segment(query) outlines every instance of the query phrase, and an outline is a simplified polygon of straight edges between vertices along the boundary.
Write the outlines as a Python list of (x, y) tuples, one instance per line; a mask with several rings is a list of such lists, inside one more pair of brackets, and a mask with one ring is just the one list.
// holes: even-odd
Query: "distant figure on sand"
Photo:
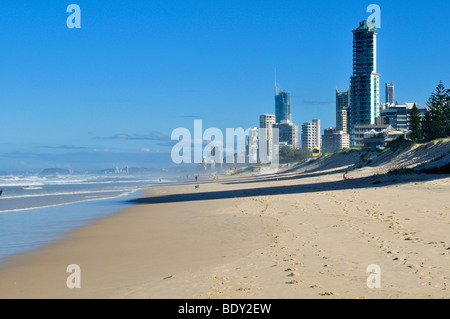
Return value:
[(198, 178), (197, 174), (195, 177), (195, 181), (197, 182)]
[(0, 195), (1, 197), (3, 193), (3, 189), (1, 189), (0, 191)]
[(348, 176), (348, 171), (346, 171), (343, 175), (343, 179), (346, 180), (350, 179)]

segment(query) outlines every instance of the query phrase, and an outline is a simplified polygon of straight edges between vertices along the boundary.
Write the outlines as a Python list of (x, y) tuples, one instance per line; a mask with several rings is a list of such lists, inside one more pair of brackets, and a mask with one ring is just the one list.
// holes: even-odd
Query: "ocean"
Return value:
[(0, 267), (4, 266), (5, 258), (13, 254), (30, 251), (48, 244), (56, 240), (63, 238), (65, 234), (80, 226), (88, 224), (93, 220), (119, 212), (130, 205), (128, 201), (142, 196), (141, 190), (155, 185), (175, 182), (175, 180), (154, 175), (100, 174), (41, 175), (36, 174), (13, 174), (0, 176), (0, 189), (4, 190), (0, 198)]

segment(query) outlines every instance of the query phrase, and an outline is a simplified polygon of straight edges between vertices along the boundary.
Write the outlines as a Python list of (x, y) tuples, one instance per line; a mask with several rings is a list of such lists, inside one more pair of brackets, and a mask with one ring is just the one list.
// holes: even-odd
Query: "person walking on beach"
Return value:
[(196, 183), (198, 180), (198, 176), (196, 174), (195, 179)]
[(0, 195), (1, 197), (3, 193), (3, 189), (1, 189), (0, 191)]

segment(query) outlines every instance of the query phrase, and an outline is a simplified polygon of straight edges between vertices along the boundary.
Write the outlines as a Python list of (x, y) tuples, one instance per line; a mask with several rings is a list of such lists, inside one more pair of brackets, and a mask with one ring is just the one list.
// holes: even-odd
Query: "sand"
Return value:
[[(214, 180), (199, 180), (199, 190), (190, 183), (151, 188), (146, 191), (146, 196), (124, 211), (79, 228), (64, 239), (41, 249), (9, 258), (6, 268), (0, 269), (0, 298), (262, 298), (266, 299), (288, 298), (450, 298), (450, 178), (446, 176), (420, 175), (371, 177), (365, 170), (352, 172), (354, 180), (342, 181), (342, 170), (318, 171), (308, 173), (286, 169), (277, 175), (261, 175), (239, 174)], [(78, 264), (81, 269), (81, 288), (68, 289), (66, 284), (68, 264)], [(381, 269), (380, 288), (368, 288), (367, 283), (367, 265), (377, 264)]]

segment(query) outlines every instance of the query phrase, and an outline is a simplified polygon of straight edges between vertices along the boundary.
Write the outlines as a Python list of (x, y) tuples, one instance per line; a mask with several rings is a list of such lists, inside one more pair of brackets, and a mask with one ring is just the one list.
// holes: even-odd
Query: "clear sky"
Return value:
[[(170, 166), (170, 136), (173, 129), (183, 126), (193, 131), (193, 119), (203, 119), (203, 127), (258, 127), (260, 113), (275, 113), (273, 73), (277, 68), (277, 82), (281, 88), (290, 92), (293, 122), (299, 125), (317, 118), (321, 119), (323, 128), (335, 126), (335, 89), (344, 90), (348, 89), (352, 66), (352, 30), (370, 15), (365, 9), (373, 2), (381, 7), (381, 27), (378, 31), (378, 71), (380, 75), (381, 101), (384, 101), (384, 83), (394, 81), (397, 102), (415, 102), (423, 106), (441, 79), (450, 88), (450, 26), (449, 22), (450, 0), (418, 1), (359, 1), (175, 0), (94, 1), (90, 0), (1, 0), (0, 5), (1, 66), (0, 73), (0, 170), (38, 170), (48, 167), (60, 167), (76, 169), (108, 168), (118, 165), (146, 167)], [(81, 29), (68, 29), (66, 7), (73, 2), (81, 7)]]

